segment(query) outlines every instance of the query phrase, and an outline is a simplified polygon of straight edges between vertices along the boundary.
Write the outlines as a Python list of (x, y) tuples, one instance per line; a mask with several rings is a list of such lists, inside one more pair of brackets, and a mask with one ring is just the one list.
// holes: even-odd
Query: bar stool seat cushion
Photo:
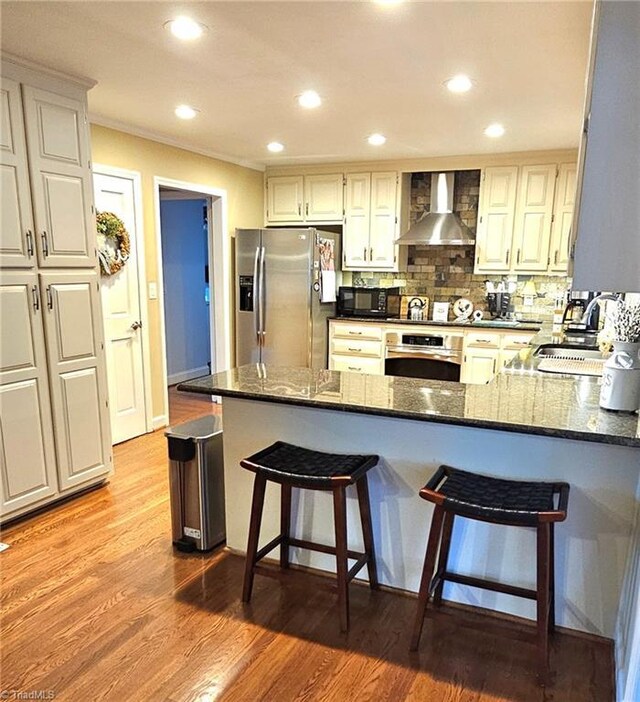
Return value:
[[(421, 492), (421, 496), (430, 501), (440, 502), (444, 508), (463, 516), (499, 523), (535, 526), (541, 521), (561, 521), (567, 515), (554, 507), (554, 496), (565, 484), (537, 481), (533, 482), (503, 479), (477, 474), (443, 465)], [(441, 494), (445, 500), (435, 497)]]
[(319, 489), (330, 489), (339, 484), (347, 485), (355, 482), (378, 462), (378, 455), (351, 455), (327, 453), (312, 450), (279, 441), (240, 462), (242, 466), (257, 473), (263, 473), (267, 479), (281, 483), (287, 483)]

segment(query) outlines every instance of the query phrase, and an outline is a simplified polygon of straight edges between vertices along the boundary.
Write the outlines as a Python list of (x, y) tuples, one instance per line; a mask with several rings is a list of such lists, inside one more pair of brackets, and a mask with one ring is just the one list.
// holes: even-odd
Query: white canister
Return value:
[(600, 406), (605, 409), (632, 412), (640, 409), (640, 342), (614, 342), (614, 351), (612, 355), (605, 363), (603, 371), (600, 399)]

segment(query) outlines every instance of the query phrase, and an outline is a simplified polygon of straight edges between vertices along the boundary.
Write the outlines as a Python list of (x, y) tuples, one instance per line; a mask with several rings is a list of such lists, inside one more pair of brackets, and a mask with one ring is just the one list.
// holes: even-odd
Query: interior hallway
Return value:
[[(222, 550), (207, 555), (179, 554), (171, 547), (165, 438), (162, 430), (115, 446), (115, 474), (108, 485), (4, 529), (1, 538), (12, 546), (0, 555), (2, 618), (2, 689), (55, 691), (56, 700), (162, 700), (167, 702), (229, 700), (329, 701), (362, 700), (416, 701), (541, 702), (550, 700), (604, 702), (613, 699), (611, 647), (589, 637), (559, 634), (552, 644), (552, 668), (557, 671), (555, 686), (545, 692), (535, 682), (533, 629), (505, 620), (481, 617), (449, 606), (427, 620), (420, 653), (411, 654), (407, 648), (415, 606), (415, 598), (351, 586), (351, 632), (340, 635), (334, 593), (325, 578), (295, 572), (281, 584), (257, 575), (251, 606), (240, 603), (243, 559)], [(171, 421), (177, 423), (220, 409), (205, 397), (181, 395), (171, 390)]]

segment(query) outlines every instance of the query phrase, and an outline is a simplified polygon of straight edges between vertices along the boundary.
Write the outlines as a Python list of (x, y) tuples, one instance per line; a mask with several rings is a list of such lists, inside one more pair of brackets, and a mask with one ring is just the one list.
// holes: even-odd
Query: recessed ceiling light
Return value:
[(501, 124), (497, 123), (493, 123), (484, 130), (484, 134), (489, 137), (493, 138), (497, 138), (503, 136), (505, 132), (505, 128)]
[(198, 114), (198, 110), (186, 104), (182, 104), (175, 108), (175, 115), (181, 119), (188, 120), (192, 119)]
[(473, 86), (472, 80), (467, 75), (459, 74), (445, 81), (445, 84), (449, 91), (456, 93), (464, 93), (470, 90)]
[(165, 23), (164, 26), (169, 29), (176, 38), (187, 41), (195, 40), (201, 36), (207, 28), (206, 26), (186, 16), (180, 16)]
[(300, 94), (297, 98), (299, 105), (305, 108), (310, 109), (320, 106), (322, 101), (318, 93), (312, 90), (308, 90)]
[(369, 136), (367, 140), (369, 144), (375, 146), (379, 146), (383, 145), (386, 141), (386, 137), (383, 135), (378, 133), (374, 133)]
[(282, 143), (278, 142), (272, 142), (267, 145), (267, 149), (271, 152), (276, 153), (282, 152), (284, 150), (284, 146)]

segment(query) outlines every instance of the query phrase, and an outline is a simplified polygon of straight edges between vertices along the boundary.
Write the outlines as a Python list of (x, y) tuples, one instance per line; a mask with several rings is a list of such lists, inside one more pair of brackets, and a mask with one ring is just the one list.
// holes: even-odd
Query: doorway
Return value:
[(230, 323), (229, 300), (230, 275), (228, 263), (230, 259), (226, 220), (226, 191), (170, 179), (155, 177), (156, 222), (156, 239), (158, 254), (158, 303), (162, 348), (165, 425), (169, 419), (169, 387), (193, 378), (228, 369), (230, 361)]
[(160, 206), (166, 355), (167, 361), (167, 384), (169, 388), (185, 381), (211, 373), (212, 363), (212, 330), (210, 308), (209, 247), (209, 221), (210, 199), (199, 194), (171, 188), (160, 188)]

